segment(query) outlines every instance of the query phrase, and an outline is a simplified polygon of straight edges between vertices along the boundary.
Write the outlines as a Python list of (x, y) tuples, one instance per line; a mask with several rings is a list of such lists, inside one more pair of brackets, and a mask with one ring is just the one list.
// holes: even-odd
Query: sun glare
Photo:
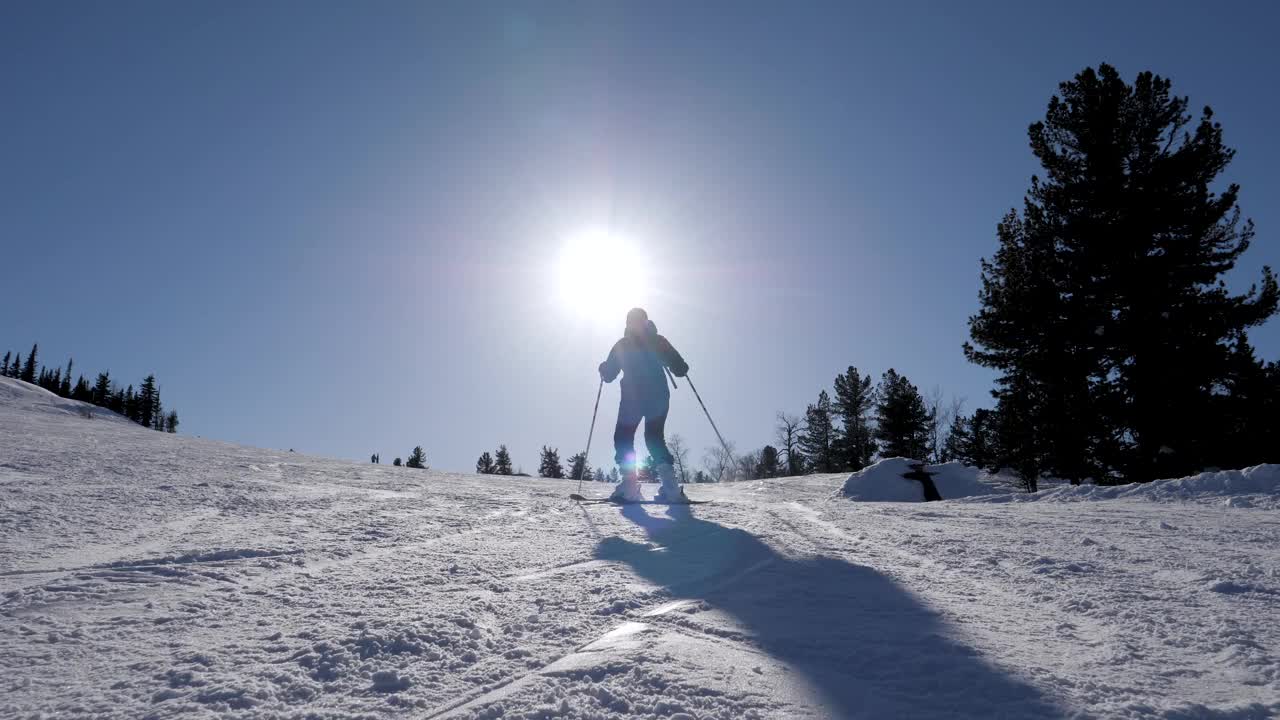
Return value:
[(595, 231), (581, 234), (567, 240), (561, 252), (559, 266), (559, 288), (562, 301), (570, 311), (600, 323), (620, 323), (627, 309), (643, 304), (648, 288), (648, 267), (644, 258), (633, 245), (610, 233)]

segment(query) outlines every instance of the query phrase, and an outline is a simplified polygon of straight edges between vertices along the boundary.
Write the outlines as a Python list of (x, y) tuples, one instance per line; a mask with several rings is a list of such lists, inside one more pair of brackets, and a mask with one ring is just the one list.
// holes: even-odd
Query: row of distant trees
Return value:
[[(579, 452), (562, 461), (558, 448), (545, 445), (540, 450), (538, 470), (538, 477), (579, 479), (604, 483), (615, 483), (619, 481), (618, 468), (593, 468), (589, 463), (585, 452)], [(510, 453), (506, 445), (500, 445), (494, 453), (485, 450), (479, 457), (476, 464), (476, 473), (513, 476), (531, 476), (519, 467), (513, 465)], [(688, 467), (688, 450), (681, 436), (675, 434), (667, 441), (675, 459), (675, 469), (682, 482), (714, 482), (715, 479), (702, 470), (691, 471)], [(656, 474), (652, 457), (646, 457), (637, 468), (641, 481), (656, 480)]]
[(6, 352), (0, 362), (0, 376), (9, 377), (36, 385), (65, 398), (81, 401), (116, 412), (143, 426), (175, 434), (179, 424), (177, 411), (165, 412), (161, 400), (159, 387), (154, 375), (146, 375), (136, 392), (132, 383), (123, 389), (112, 380), (108, 372), (98, 373), (92, 386), (82, 373), (73, 384), (74, 361), (70, 358), (64, 370), (61, 366), (51, 369), (40, 365), (38, 358), (38, 344), (34, 344), (24, 360), (20, 352)]
[[(426, 454), (421, 446), (415, 446), (408, 456), (408, 459), (404, 461), (399, 457), (395, 457), (392, 464), (397, 467), (404, 466), (417, 469), (427, 469)], [(380, 464), (380, 455), (376, 453), (370, 456), (372, 464)]]
[(808, 405), (802, 417), (782, 412), (776, 413), (775, 444), (744, 453), (733, 453), (732, 448), (710, 447), (704, 458), (705, 471), (713, 477), (735, 476), (749, 479), (861, 470), (877, 458), (901, 456), (933, 462), (955, 459), (968, 461), (968, 446), (960, 436), (953, 436), (952, 430), (963, 426), (962, 401), (956, 400), (944, 406), (942, 390), (936, 388), (927, 397), (904, 375), (891, 368), (882, 374), (879, 383), (853, 366), (834, 378), (832, 394), (822, 388), (815, 402)]

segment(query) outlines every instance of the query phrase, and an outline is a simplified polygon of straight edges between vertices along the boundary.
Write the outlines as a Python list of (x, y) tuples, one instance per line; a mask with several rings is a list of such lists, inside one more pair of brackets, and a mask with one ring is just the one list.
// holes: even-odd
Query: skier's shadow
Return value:
[(597, 558), (626, 564), (642, 577), (667, 589), (674, 597), (704, 600), (711, 610), (726, 612), (759, 649), (795, 670), (822, 696), (825, 717), (1060, 717), (1064, 712), (1031, 686), (981, 659), (975, 650), (959, 642), (937, 613), (923, 606), (910, 591), (873, 569), (824, 556), (788, 558), (747, 532), (694, 517), (687, 507), (672, 506), (664, 516), (648, 514), (641, 506), (627, 506), (622, 514), (641, 527), (659, 548), (611, 536), (600, 541), (594, 553)]

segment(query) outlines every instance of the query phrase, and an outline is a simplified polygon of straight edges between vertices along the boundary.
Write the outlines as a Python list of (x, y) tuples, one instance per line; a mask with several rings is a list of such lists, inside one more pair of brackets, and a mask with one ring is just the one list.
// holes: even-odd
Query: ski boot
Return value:
[(656, 497), (656, 501), (674, 504), (687, 504), (689, 500), (676, 478), (673, 466), (667, 463), (656, 465), (655, 472), (661, 482), (661, 487)]
[(621, 480), (609, 498), (609, 502), (624, 503), (630, 503), (643, 501), (643, 497), (638, 479), (635, 468), (621, 471)]

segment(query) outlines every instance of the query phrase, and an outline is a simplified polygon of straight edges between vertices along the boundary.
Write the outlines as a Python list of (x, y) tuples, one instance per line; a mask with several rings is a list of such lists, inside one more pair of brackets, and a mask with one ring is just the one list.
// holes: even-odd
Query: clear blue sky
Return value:
[[(978, 293), (978, 259), (994, 251), (996, 222), (1023, 194), (1036, 167), (1024, 134), (1060, 83), (1088, 65), (1111, 62), (1127, 77), (1147, 68), (1173, 78), (1176, 92), (1213, 106), (1239, 156), (1227, 172), (1260, 232), (1236, 285), (1253, 281), (1264, 262), (1280, 267), (1280, 146), (1277, 141), (1280, 11), (1275, 3), (1117, 2), (1100, 3), (820, 3), (153, 2), (8, 4), (0, 30), (0, 344), (25, 351), (38, 340), (46, 358), (134, 381), (154, 371), (188, 434), (356, 459), (403, 456), (419, 442), (436, 468), (470, 470), (478, 453), (505, 441), (528, 472), (543, 442), (571, 452), (585, 444), (599, 362), (622, 328), (587, 321), (560, 302), (554, 263), (565, 235), (606, 226), (638, 243), (651, 264), (650, 314), (684, 356), (721, 429), (743, 449), (770, 441), (775, 410), (798, 413), (850, 363), (877, 375), (894, 366), (923, 389), (937, 385), (977, 406), (989, 403), (990, 373), (966, 363), (960, 349)], [(715, 438), (683, 386), (668, 426), (701, 450)], [(618, 386), (606, 386), (591, 460), (608, 463)], [(1253, 334), (1264, 357), (1280, 359), (1280, 322)]]

